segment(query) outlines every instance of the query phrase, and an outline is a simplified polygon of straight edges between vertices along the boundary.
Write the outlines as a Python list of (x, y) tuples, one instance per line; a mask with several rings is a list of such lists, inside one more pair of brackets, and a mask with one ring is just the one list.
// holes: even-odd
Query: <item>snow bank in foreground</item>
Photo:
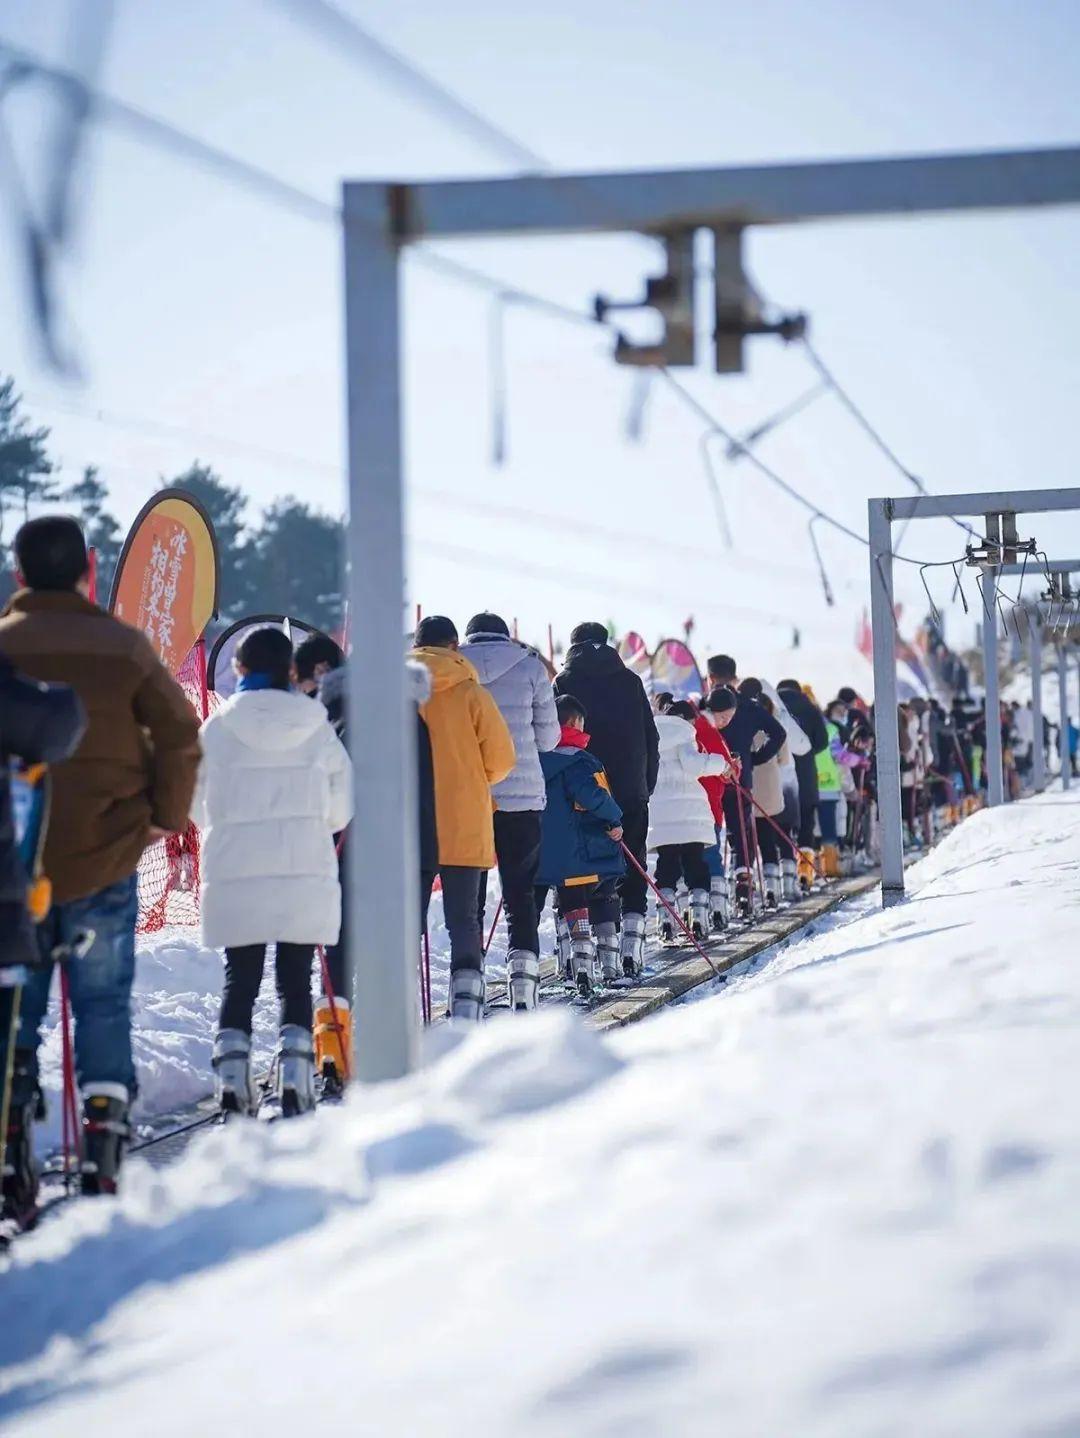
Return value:
[(1066, 1435), (1080, 1431), (1080, 1140), (1075, 1111), (1080, 1051), (1080, 800), (1051, 796), (970, 820), (919, 867), (909, 903), (821, 930), (722, 993), (601, 1043), (564, 1011), (491, 1023), (467, 1040), (431, 1035), (444, 1051), (426, 1072), (303, 1122), (212, 1132), (173, 1171), (136, 1170), (120, 1204), (78, 1206), (22, 1243), (0, 1287), (0, 1411), (11, 1433), (142, 1432), (186, 1437), (203, 1426), (246, 1432), (267, 1421), (348, 1434), (591, 1435), (970, 1435)]
[[(133, 1048), (140, 1087), (134, 1118), (137, 1124), (177, 1112), (199, 1101), (212, 1091), (211, 1055), (223, 981), (223, 956), (200, 943), (197, 929), (173, 927), (138, 938), (132, 1005)], [(35, 1131), (38, 1150), (45, 1155), (59, 1147), (61, 1134), (60, 1076), (61, 1052), (56, 984), (44, 1031), (41, 1053), (42, 1083), (50, 1102), (47, 1121)], [(267, 966), (255, 1013), (254, 1036), (255, 1065), (261, 1069), (269, 1064), (279, 1027), (272, 961)], [(433, 1003), (445, 1008), (449, 969), (449, 939), (443, 921), (441, 895), (433, 896), (430, 913), (430, 943)], [(492, 958), (501, 957), (505, 926), (501, 924), (492, 946)], [(496, 879), (489, 904), (489, 925), (500, 893)], [(553, 946), (553, 920), (548, 912), (545, 934), (549, 948)], [(495, 961), (489, 971), (495, 979), (503, 977), (503, 968)], [(314, 986), (321, 988), (317, 973)]]

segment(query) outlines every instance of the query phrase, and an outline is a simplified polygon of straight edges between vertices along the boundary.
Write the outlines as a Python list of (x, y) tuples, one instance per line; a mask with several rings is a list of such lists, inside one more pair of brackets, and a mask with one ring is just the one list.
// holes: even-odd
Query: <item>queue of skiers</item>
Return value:
[[(144, 636), (89, 602), (89, 560), (82, 530), (73, 519), (51, 516), (26, 523), (14, 541), (21, 586), (0, 620), (0, 975), (20, 980), (0, 985), (0, 1075), (4, 1075), (4, 1209), (18, 1223), (33, 1215), (37, 1183), (30, 1129), (42, 1106), (37, 1057), (54, 966), (64, 968), (74, 1021), (74, 1068), (81, 1100), (80, 1173), (84, 1192), (114, 1192), (137, 1088), (130, 1018), (137, 912), (137, 867), (145, 847), (195, 821), (201, 831), (201, 918), (205, 943), (224, 952), (224, 984), (212, 1061), (222, 1112), (251, 1115), (260, 1101), (251, 1066), (251, 1016), (271, 948), (281, 1012), (273, 1084), (282, 1116), (303, 1113), (346, 1079), (352, 1043), (348, 969), (365, 958), (351, 933), (342, 880), (353, 794), (344, 652), (325, 635), (311, 635), (296, 650), (279, 627), (249, 630), (235, 653), (236, 692), (202, 724)], [(648, 695), (598, 622), (578, 625), (558, 675), (493, 612), (472, 617), (463, 636), (444, 615), (421, 619), (404, 662), (415, 711), (420, 918), (424, 928), (437, 882), (450, 945), (449, 1017), (462, 1024), (484, 1016), (489, 870), (497, 867), (508, 938), (505, 959), (510, 1008), (530, 1011), (540, 998), (540, 918), (553, 902), (559, 967), (582, 994), (643, 971), (650, 886), (658, 890), (658, 938), (673, 941), (683, 919), (696, 940), (786, 901), (872, 848), (874, 781), (871, 717), (852, 689), (822, 707), (799, 681), (741, 677), (731, 656), (711, 657), (700, 703)], [(901, 759), (909, 828), (917, 839), (919, 805), (977, 792), (978, 746), (954, 714), (914, 704), (901, 711)], [(28, 856), (20, 852), (7, 781), (8, 760), (51, 765), (51, 816), (41, 856), (53, 897), (32, 923), (27, 907)]]

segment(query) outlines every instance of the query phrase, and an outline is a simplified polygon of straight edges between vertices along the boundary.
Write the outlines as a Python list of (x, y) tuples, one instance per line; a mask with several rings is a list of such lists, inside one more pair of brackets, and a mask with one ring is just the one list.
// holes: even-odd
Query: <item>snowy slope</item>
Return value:
[(866, 900), (851, 922), (834, 921), (723, 991), (601, 1043), (565, 1012), (492, 1022), (464, 1043), (442, 1030), (443, 1053), (423, 1074), (302, 1122), (212, 1132), (172, 1171), (136, 1169), (119, 1205), (80, 1205), (22, 1243), (0, 1285), (0, 1413), (10, 1434), (251, 1432), (259, 1425), (364, 1435), (779, 1435), (975, 1435), (999, 1438), (1080, 1433), (1080, 1135), (1075, 1102), (1080, 1076), (1080, 801), (1058, 794), (969, 820), (913, 873), (914, 897), (883, 914)]

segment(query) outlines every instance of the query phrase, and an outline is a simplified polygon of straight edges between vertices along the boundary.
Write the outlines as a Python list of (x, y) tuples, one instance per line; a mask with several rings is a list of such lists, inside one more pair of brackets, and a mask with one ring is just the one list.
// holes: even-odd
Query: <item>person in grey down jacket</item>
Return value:
[[(539, 755), (554, 749), (559, 742), (560, 730), (550, 676), (538, 652), (512, 639), (506, 622), (494, 613), (479, 613), (469, 621), (461, 653), (475, 668), (480, 680), (497, 705), (511, 733), (517, 758), (513, 771), (492, 789), (496, 854), (509, 933), (507, 965), (512, 1007), (534, 1007), (539, 979), (538, 924), (534, 895), (541, 842), (541, 816), (546, 804), (546, 786)], [(486, 874), (480, 883), (480, 932), (485, 933)]]

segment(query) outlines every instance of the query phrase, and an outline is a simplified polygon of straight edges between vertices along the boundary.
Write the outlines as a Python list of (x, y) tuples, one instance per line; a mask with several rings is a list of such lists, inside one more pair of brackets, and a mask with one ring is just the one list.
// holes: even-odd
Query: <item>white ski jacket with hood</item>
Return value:
[(659, 769), (657, 783), (649, 803), (649, 825), (647, 845), (651, 851), (666, 845), (691, 843), (714, 844), (716, 840), (714, 821), (708, 796), (698, 781), (703, 777), (726, 774), (731, 766), (722, 754), (705, 754), (698, 749), (694, 725), (677, 715), (659, 714), (655, 719), (659, 740)]
[(496, 809), (503, 811), (542, 811), (546, 806), (546, 786), (538, 754), (552, 750), (559, 744), (560, 731), (551, 679), (538, 651), (501, 634), (477, 633), (460, 647), (460, 653), (473, 665), (482, 685), (487, 689), (511, 732), (517, 759), (514, 768), (508, 777), (491, 788)]
[(223, 947), (282, 941), (311, 945), (336, 943), (340, 933), (341, 899), (334, 834), (345, 828), (352, 816), (351, 764), (330, 723), (324, 705), (300, 693), (269, 689), (234, 694), (201, 728), (202, 761), (191, 816), (202, 829), (201, 920), (203, 940), (208, 946)]

